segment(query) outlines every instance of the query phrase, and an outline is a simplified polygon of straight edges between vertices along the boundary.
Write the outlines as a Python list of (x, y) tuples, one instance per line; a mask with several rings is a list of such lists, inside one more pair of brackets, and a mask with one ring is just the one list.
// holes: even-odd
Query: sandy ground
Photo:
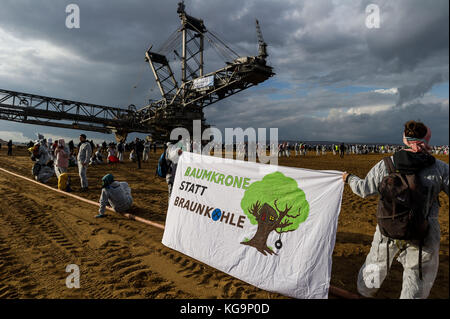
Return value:
[[(125, 218), (111, 212), (108, 218), (95, 219), (96, 207), (48, 190), (0, 171), (0, 298), (288, 298), (277, 294), (259, 289), (162, 245), (161, 240), (163, 231)], [(377, 197), (362, 199), (356, 196), (345, 186), (334, 251), (331, 285), (356, 293), (356, 276), (369, 250), (376, 224)], [(167, 207), (167, 188), (165, 180), (155, 176), (156, 163), (161, 150), (151, 154), (149, 162), (143, 164), (139, 171), (136, 163), (127, 162), (121, 165), (90, 167), (88, 173), (90, 191), (86, 193), (79, 192), (79, 180), (76, 168), (69, 168), (75, 194), (98, 202), (101, 189), (101, 177), (109, 171), (119, 180), (125, 180), (130, 184), (135, 203), (131, 213), (164, 224)], [(280, 158), (279, 165), (285, 166), (346, 171), (364, 177), (371, 167), (381, 159), (382, 155), (349, 155), (342, 159), (331, 154), (320, 156), (311, 154), (306, 157)], [(441, 192), (441, 208), (440, 212), (441, 234), (440, 267), (430, 298), (449, 298), (449, 201), (447, 196)], [(0, 151), (0, 167), (30, 177), (32, 163), (25, 149), (14, 149), (14, 157), (7, 157), (5, 146)], [(401, 290), (402, 266), (395, 260), (389, 275), (380, 290), (377, 298), (398, 298)], [(81, 275), (81, 289), (68, 289), (65, 284), (68, 274), (65, 270), (68, 264), (79, 264)], [(56, 187), (57, 182), (55, 177), (49, 181), (49, 185)], [(437, 157), (449, 163), (448, 157)]]

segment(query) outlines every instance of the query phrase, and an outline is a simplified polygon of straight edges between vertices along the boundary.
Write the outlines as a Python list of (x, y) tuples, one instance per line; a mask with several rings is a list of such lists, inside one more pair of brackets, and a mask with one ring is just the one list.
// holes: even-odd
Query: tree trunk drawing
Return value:
[(285, 210), (281, 211), (278, 208), (276, 204), (277, 200), (276, 199), (274, 203), (275, 209), (266, 202), (261, 208), (259, 201), (258, 201), (249, 209), (249, 213), (256, 217), (256, 219), (258, 222), (258, 227), (256, 232), (252, 239), (245, 241), (241, 242), (241, 244), (247, 245), (251, 246), (255, 248), (264, 255), (270, 255), (277, 254), (267, 246), (267, 240), (270, 233), (278, 228), (282, 229), (284, 227), (288, 226), (293, 223), (286, 221), (282, 223), (283, 218), (287, 216), (292, 217), (297, 217), (295, 216), (289, 216), (288, 213), (291, 208), (286, 206)]
[(267, 245), (267, 241), (269, 234), (274, 230), (270, 227), (269, 229), (268, 225), (259, 223), (258, 226), (257, 231), (255, 234), (253, 238), (246, 242), (241, 242), (241, 244), (247, 245), (251, 246), (255, 248), (265, 256), (267, 252), (270, 255), (275, 254), (276, 256), (276, 253), (270, 249)]

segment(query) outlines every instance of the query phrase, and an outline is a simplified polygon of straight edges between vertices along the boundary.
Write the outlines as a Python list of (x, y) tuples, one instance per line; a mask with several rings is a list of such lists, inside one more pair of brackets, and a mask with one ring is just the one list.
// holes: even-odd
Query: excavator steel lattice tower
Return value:
[[(149, 133), (155, 141), (167, 141), (172, 128), (181, 127), (187, 128), (192, 134), (192, 120), (201, 120), (202, 126), (207, 127), (204, 116), (203, 108), (265, 81), (274, 75), (272, 67), (266, 64), (267, 52), (267, 44), (264, 42), (258, 20), (256, 20), (256, 26), (259, 48), (257, 56), (240, 56), (227, 45), (214, 33), (206, 28), (203, 21), (187, 14), (183, 0), (178, 5), (177, 11), (182, 25), (165, 44), (162, 49), (170, 47), (181, 38), (181, 56), (176, 49), (172, 51), (181, 62), (181, 81), (177, 81), (167, 56), (162, 52), (154, 52), (151, 45), (145, 53), (145, 61), (150, 65), (162, 98), (138, 109), (131, 105), (127, 108), (103, 106), (0, 89), (0, 119), (25, 123), (109, 133), (115, 133), (117, 140), (126, 138), (127, 134), (132, 132)], [(214, 50), (226, 58), (226, 66), (213, 72), (205, 74), (204, 65), (205, 39)]]

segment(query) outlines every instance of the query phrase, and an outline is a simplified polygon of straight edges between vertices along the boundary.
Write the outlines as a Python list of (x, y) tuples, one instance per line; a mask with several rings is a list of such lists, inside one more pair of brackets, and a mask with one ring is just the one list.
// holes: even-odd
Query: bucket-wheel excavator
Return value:
[[(124, 108), (98, 105), (0, 89), (0, 120), (107, 133), (114, 133), (117, 140), (124, 140), (130, 132), (148, 133), (154, 141), (167, 141), (172, 128), (183, 127), (192, 132), (192, 120), (201, 120), (203, 128), (207, 126), (202, 108), (263, 82), (274, 75), (273, 68), (266, 63), (267, 53), (267, 45), (263, 39), (258, 20), (255, 21), (259, 47), (258, 56), (240, 56), (213, 32), (207, 29), (203, 21), (186, 14), (184, 2), (179, 2), (177, 11), (182, 25), (155, 52), (152, 45), (145, 53), (145, 61), (152, 71), (162, 98), (138, 109), (133, 105)], [(204, 73), (204, 61), (205, 43), (225, 60), (225, 67), (210, 73)], [(168, 54), (175, 56), (181, 63), (181, 80), (177, 81), (168, 58)], [(181, 48), (181, 54), (176, 50)]]

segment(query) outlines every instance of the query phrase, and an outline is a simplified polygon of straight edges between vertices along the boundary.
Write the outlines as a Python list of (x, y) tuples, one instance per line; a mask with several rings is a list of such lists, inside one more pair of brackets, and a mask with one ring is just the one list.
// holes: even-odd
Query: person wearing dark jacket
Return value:
[(12, 156), (12, 147), (13, 145), (12, 140), (9, 140), (8, 144), (7, 142), (8, 150), (7, 155), (10, 156)]
[(141, 158), (143, 153), (144, 147), (143, 143), (142, 142), (139, 138), (136, 137), (135, 142), (134, 149), (137, 157), (138, 167), (140, 170), (141, 166)]
[(107, 152), (107, 144), (105, 140), (102, 144), (102, 150), (101, 148), (102, 152)]
[(343, 143), (341, 143), (339, 147), (340, 157), (342, 158), (344, 157), (345, 149), (345, 144)]
[(119, 162), (123, 163), (123, 157), (125, 149), (123, 140), (122, 140), (118, 143), (117, 147), (118, 155)]
[[(449, 196), (449, 165), (433, 157), (430, 153), (431, 147), (428, 145), (431, 137), (431, 130), (420, 122), (410, 121), (405, 124), (403, 139), (406, 148), (395, 153), (391, 157), (395, 169), (400, 173), (417, 175), (422, 185), (428, 189), (426, 203), (421, 203), (427, 208), (423, 214), (429, 225), (428, 231), (421, 247), (412, 241), (393, 241), (382, 234), (377, 224), (371, 248), (364, 264), (359, 271), (357, 283), (358, 292), (365, 297), (374, 297), (386, 277), (388, 268), (396, 254), (400, 252), (397, 260), (403, 265), (403, 279), (400, 299), (424, 299), (428, 297), (438, 271), (440, 243), (440, 227), (438, 219), (439, 209), (439, 194), (442, 190)], [(368, 173), (364, 180), (347, 172), (343, 173), (343, 179), (355, 194), (363, 198), (367, 196), (378, 194), (378, 188), (383, 178), (389, 174), (385, 162), (381, 159)], [(377, 285), (371, 280), (377, 277)], [(424, 273), (421, 279), (420, 270)], [(420, 265), (419, 257), (421, 257), (421, 270)]]
[(94, 144), (93, 140), (90, 140), (89, 142), (91, 147), (92, 153), (94, 153), (95, 147), (95, 142)]
[(69, 145), (69, 150), (70, 154), (73, 154), (75, 147), (73, 140), (71, 140), (70, 142), (69, 140), (68, 147)]

